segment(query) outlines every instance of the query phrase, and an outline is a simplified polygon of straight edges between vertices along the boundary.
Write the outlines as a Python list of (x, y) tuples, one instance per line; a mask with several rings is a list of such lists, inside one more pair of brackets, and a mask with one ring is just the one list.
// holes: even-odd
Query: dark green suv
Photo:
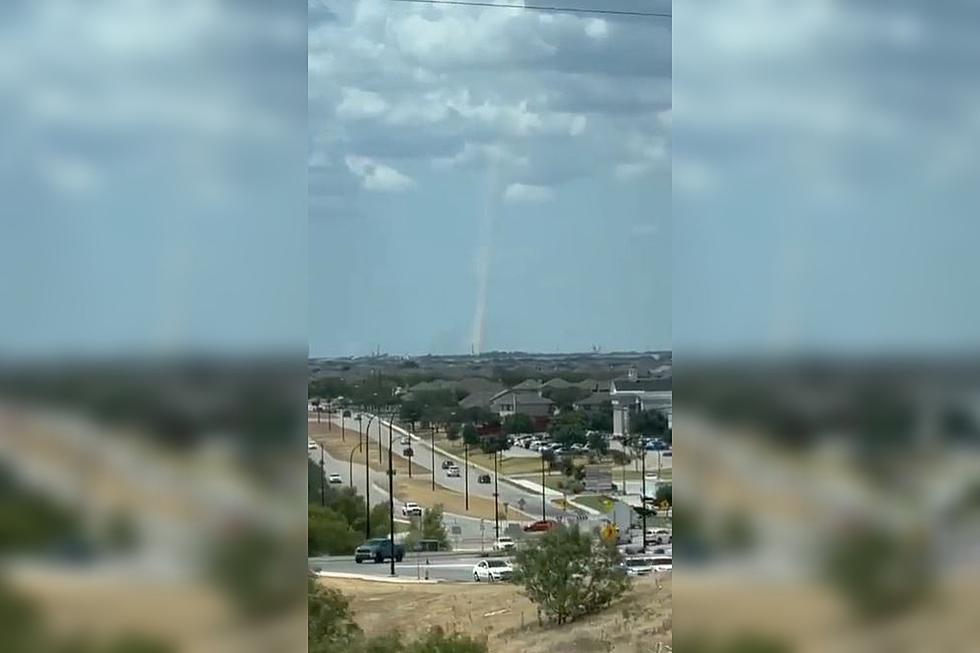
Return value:
[[(376, 563), (380, 563), (387, 559), (392, 559), (391, 542), (385, 538), (375, 538), (367, 541), (355, 549), (355, 563), (361, 563), (366, 560), (374, 560)], [(396, 562), (402, 562), (405, 551), (403, 545), (395, 543), (394, 548), (394, 558)]]

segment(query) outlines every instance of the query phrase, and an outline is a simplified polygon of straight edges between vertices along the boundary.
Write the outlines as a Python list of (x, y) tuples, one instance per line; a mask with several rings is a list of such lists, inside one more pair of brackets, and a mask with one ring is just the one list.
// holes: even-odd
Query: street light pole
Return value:
[(498, 478), (498, 452), (494, 450), (494, 499), (495, 529), (495, 537), (499, 540), (499, 523), (498, 500), (499, 495)]
[(349, 484), (352, 489), (353, 487), (353, 459), (354, 455), (363, 445), (359, 437), (359, 442), (358, 446), (352, 448), (351, 453), (349, 459)]
[(642, 492), (641, 503), (643, 510), (641, 514), (642, 516), (643, 539), (642, 539), (644, 550), (647, 548), (647, 511), (646, 488), (646, 480), (645, 465), (646, 451), (645, 447), (641, 447), (641, 456)]
[(435, 455), (434, 446), (435, 426), (435, 422), (430, 422), (430, 443), (431, 465), (432, 474), (431, 483), (431, 489), (435, 492)]
[(541, 487), (542, 485), (541, 498), (542, 520), (543, 522), (546, 518), (546, 509), (545, 486), (545, 459), (543, 453), (541, 456)]
[(345, 423), (346, 419), (343, 412), (341, 412), (341, 426), (342, 442), (346, 441), (345, 440)]
[(372, 414), (368, 421), (364, 435), (365, 467), (365, 493), (366, 501), (365, 540), (370, 539), (371, 535), (371, 519), (370, 514), (371, 510), (370, 497), (370, 480), (369, 457), (369, 444), (370, 440), (369, 433), (370, 425), (375, 416)]
[(464, 490), (465, 510), (468, 511), (469, 510), (468, 499), (468, 444), (464, 444)]
[(388, 483), (389, 506), (389, 525), (390, 529), (389, 536), (391, 558), (390, 559), (390, 574), (393, 578), (396, 574), (395, 569), (394, 525), (393, 484), (392, 449), (392, 430), (393, 414), (389, 419), (388, 475), (389, 485)]
[(320, 479), (321, 485), (320, 490), (321, 506), (325, 506), (325, 474), (324, 451), (323, 446), (324, 445), (320, 444), (320, 460), (319, 464), (320, 468)]

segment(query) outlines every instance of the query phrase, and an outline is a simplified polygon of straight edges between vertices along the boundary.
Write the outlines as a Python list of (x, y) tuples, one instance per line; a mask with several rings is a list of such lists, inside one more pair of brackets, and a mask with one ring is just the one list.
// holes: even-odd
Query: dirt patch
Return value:
[(563, 626), (539, 625), (535, 606), (523, 596), (516, 585), (504, 584), (387, 585), (356, 580), (320, 579), (323, 583), (341, 590), (351, 601), (356, 620), (368, 634), (378, 634), (394, 629), (407, 633), (415, 633), (436, 625), (486, 639), (490, 653), (521, 651), (532, 653), (574, 653), (656, 651), (658, 642), (670, 644), (672, 636), (671, 602), (672, 596), (670, 579), (644, 578), (636, 583), (626, 596), (602, 613)]

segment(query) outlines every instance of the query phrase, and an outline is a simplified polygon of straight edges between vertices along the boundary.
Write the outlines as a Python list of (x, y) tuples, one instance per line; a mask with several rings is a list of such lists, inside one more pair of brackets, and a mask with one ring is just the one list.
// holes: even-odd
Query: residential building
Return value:
[(644, 410), (657, 410), (662, 412), (667, 419), (668, 427), (672, 428), (672, 376), (668, 375), (645, 377), (638, 377), (635, 369), (631, 369), (627, 377), (613, 380), (610, 386), (610, 397), (613, 408), (613, 436), (622, 436), (629, 433), (629, 420), (631, 413)]
[(538, 417), (548, 417), (554, 413), (555, 405), (550, 399), (541, 396), (539, 392), (535, 391), (519, 390), (516, 388), (502, 391), (493, 396), (489, 403), (490, 410), (496, 413), (502, 418), (515, 413), (523, 413), (533, 418)]

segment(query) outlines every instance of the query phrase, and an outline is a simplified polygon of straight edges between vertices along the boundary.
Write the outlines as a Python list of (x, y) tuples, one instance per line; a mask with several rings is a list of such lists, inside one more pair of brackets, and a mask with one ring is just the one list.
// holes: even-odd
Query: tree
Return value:
[(534, 430), (534, 424), (532, 418), (526, 414), (522, 413), (515, 413), (506, 417), (503, 421), (503, 428), (505, 433), (512, 434), (532, 433)]
[(587, 443), (589, 448), (593, 451), (602, 455), (608, 454), (609, 446), (607, 441), (603, 434), (597, 431), (593, 431), (588, 437)]
[(480, 442), (480, 437), (474, 424), (470, 423), (466, 423), (462, 429), (462, 436), (464, 443), (470, 446), (477, 446)]
[(657, 487), (655, 494), (655, 501), (658, 506), (665, 502), (669, 505), (672, 505), (672, 484), (662, 484)]
[(308, 551), (310, 555), (339, 555), (352, 553), (354, 549), (361, 541), (363, 537), (363, 531), (354, 531), (350, 524), (345, 517), (330, 507), (323, 507), (317, 504), (309, 504), (308, 509)]
[(629, 420), (629, 431), (631, 435), (656, 436), (665, 436), (667, 429), (667, 421), (665, 416), (660, 411), (651, 409), (636, 412), (631, 414)]
[(509, 441), (506, 436), (500, 435), (501, 436), (485, 437), (481, 438), (479, 444), (482, 451), (487, 454), (491, 454), (509, 449), (510, 447)]
[(320, 585), (310, 576), (307, 581), (308, 589), (308, 653), (336, 653), (353, 649), (363, 636), (361, 629), (355, 623), (349, 608), (349, 603), (340, 591)]
[(447, 550), (451, 549), (448, 535), (443, 522), (444, 510), (442, 504), (436, 504), (431, 508), (424, 511), (420, 520), (412, 519), (412, 526), (406, 539), (406, 547), (411, 548), (421, 540), (434, 540), (438, 542), (439, 550)]
[(553, 440), (564, 446), (575, 444), (585, 444), (587, 437), (586, 418), (584, 414), (580, 412), (564, 412), (553, 421), (549, 432)]
[(588, 429), (607, 433), (613, 431), (613, 414), (611, 402), (605, 402), (604, 404), (588, 413)]
[(401, 420), (410, 424), (413, 433), (415, 430), (415, 424), (423, 418), (423, 410), (421, 405), (415, 401), (409, 401), (402, 404), (401, 406), (399, 415)]
[(566, 410), (573, 408), (574, 403), (588, 396), (591, 393), (583, 388), (573, 387), (567, 388), (549, 388), (543, 391), (543, 395), (553, 401), (559, 409)]
[(561, 526), (546, 533), (536, 542), (518, 550), (515, 560), (516, 564), (515, 579), (521, 585), (529, 599), (536, 604), (554, 621), (560, 624), (597, 611), (605, 607), (629, 588), (629, 578), (617, 570), (622, 559), (614, 543), (604, 541), (578, 529)]
[(458, 440), (460, 436), (460, 428), (459, 424), (454, 423), (450, 423), (446, 425), (446, 436), (448, 440), (453, 441)]

